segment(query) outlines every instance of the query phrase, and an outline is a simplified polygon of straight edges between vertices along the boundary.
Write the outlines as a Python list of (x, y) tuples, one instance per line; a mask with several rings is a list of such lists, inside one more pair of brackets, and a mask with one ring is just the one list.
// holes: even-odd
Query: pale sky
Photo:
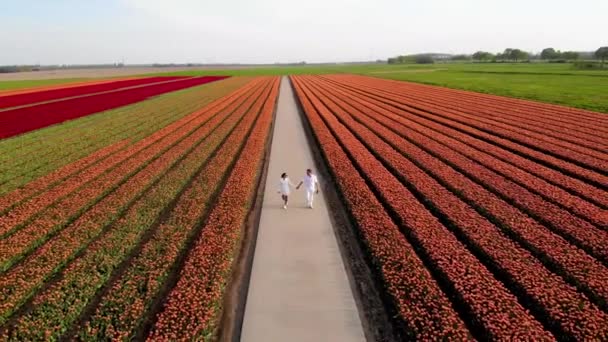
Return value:
[(381, 59), (400, 54), (427, 52), (472, 53), (478, 50), (497, 52), (509, 47), (537, 52), (548, 46), (563, 50), (592, 50), (608, 45), (608, 0), (453, 0), (307, 0), (303, 1), (281, 0), (68, 0), (0, 0), (0, 65), (21, 64), (87, 64), (123, 62), (127, 64), (185, 62), (216, 63), (334, 62)]

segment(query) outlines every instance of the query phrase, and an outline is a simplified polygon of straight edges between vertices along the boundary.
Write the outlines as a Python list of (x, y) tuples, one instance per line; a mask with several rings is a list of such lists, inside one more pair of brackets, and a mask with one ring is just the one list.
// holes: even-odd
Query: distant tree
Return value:
[(530, 55), (526, 52), (519, 49), (515, 49), (507, 48), (503, 53), (504, 57), (508, 60), (512, 60), (516, 62), (528, 59)]
[(476, 51), (472, 56), (472, 58), (481, 62), (481, 61), (485, 61), (492, 60), (493, 56), (494, 57), (491, 53), (483, 51)]
[(432, 64), (434, 63), (434, 59), (429, 55), (425, 54), (420, 54), (422, 55), (416, 55), (414, 58), (415, 63), (420, 64)]
[(392, 58), (388, 58), (387, 63), (390, 64), (396, 64), (398, 63), (398, 59), (395, 57), (390, 57)]
[(595, 53), (595, 57), (601, 60), (602, 61), (602, 65), (603, 67), (606, 58), (608, 58), (608, 46), (604, 46), (606, 47), (600, 47)]
[(561, 53), (561, 58), (562, 58), (569, 61), (577, 60), (579, 57), (579, 53), (574, 51), (566, 51)]
[(559, 56), (559, 54), (555, 49), (551, 48), (547, 48), (543, 49), (540, 56), (541, 56), (541, 59), (545, 60), (549, 60), (558, 58)]
[(450, 60), (455, 61), (467, 61), (471, 59), (471, 56), (465, 54), (461, 54), (459, 55), (455, 55), (450, 58)]

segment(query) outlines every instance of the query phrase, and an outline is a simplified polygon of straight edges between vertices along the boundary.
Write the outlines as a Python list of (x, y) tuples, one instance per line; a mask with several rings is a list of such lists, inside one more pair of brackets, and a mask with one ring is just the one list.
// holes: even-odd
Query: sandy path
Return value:
[(283, 210), (280, 196), (277, 192), (280, 174), (287, 171), (293, 183), (298, 183), (307, 168), (314, 167), (313, 158), (296, 105), (293, 93), (288, 78), (284, 77), (281, 84), (279, 100), (260, 224), (242, 330), (241, 340), (246, 342), (271, 341), (365, 341), (364, 334), (359, 316), (336, 240), (323, 193), (316, 196), (313, 210), (305, 208), (305, 193), (302, 189), (292, 192), (289, 210)]

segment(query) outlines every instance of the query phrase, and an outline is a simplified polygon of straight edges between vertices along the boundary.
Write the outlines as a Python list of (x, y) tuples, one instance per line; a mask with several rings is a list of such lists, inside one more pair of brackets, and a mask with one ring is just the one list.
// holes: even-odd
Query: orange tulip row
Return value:
[(236, 162), (216, 203), (211, 211), (199, 237), (195, 240), (193, 248), (189, 251), (175, 286), (168, 295), (165, 304), (156, 319), (148, 340), (196, 340), (213, 331), (224, 288), (229, 278), (233, 260), (238, 249), (243, 228), (256, 192), (272, 121), (278, 92), (279, 78), (274, 78), (270, 96), (266, 98), (260, 115)]
[[(432, 203), (432, 209), (445, 220), (452, 231), (498, 279), (507, 283), (511, 291), (524, 302), (532, 303), (528, 308), (556, 329), (561, 336), (569, 336), (574, 339), (600, 339), (608, 334), (608, 315), (578, 291), (576, 287), (567, 283), (559, 276), (550, 272), (530, 252), (519, 246), (501, 233), (500, 229), (439, 183), (450, 183), (450, 174), (445, 172), (446, 167), (437, 167), (438, 180), (434, 179), (398, 151), (410, 143), (378, 122), (378, 117), (365, 110), (366, 107), (350, 101), (334, 89), (335, 85), (312, 78), (306, 78), (304, 82), (309, 90), (311, 95), (318, 99), (326, 109), (324, 114), (330, 116), (326, 121), (339, 120), (333, 122), (343, 133), (335, 135), (344, 139), (343, 145), (347, 151), (375, 157), (402, 182), (409, 185), (414, 193)], [(349, 131), (370, 151), (352, 149), (352, 137), (345, 131)]]
[[(245, 96), (234, 111), (228, 110), (220, 112), (211, 119), (222, 122), (203, 141), (199, 140), (196, 132), (175, 146), (189, 147), (183, 153), (178, 149), (170, 150), (166, 160), (172, 160), (173, 152), (177, 158), (169, 170), (156, 181), (153, 186), (131, 205), (126, 212), (97, 239), (87, 246), (83, 253), (67, 265), (60, 278), (35, 296), (32, 301), (34, 308), (19, 316), (10, 329), (11, 336), (23, 339), (58, 338), (68, 330), (70, 326), (77, 323), (84, 310), (91, 301), (106, 305), (104, 296), (95, 298), (97, 288), (113, 286), (107, 283), (112, 275), (119, 281), (121, 277), (138, 274), (143, 284), (134, 284), (135, 278), (128, 279), (126, 286), (133, 287), (130, 291), (135, 297), (111, 297), (123, 301), (121, 307), (114, 307), (110, 312), (109, 322), (116, 322), (100, 332), (105, 336), (114, 335), (118, 337), (133, 333), (133, 327), (143, 320), (147, 307), (139, 295), (143, 289), (149, 290), (148, 301), (154, 298), (163, 282), (152, 274), (163, 271), (157, 263), (141, 264), (142, 253), (158, 252), (157, 257), (169, 257), (169, 254), (156, 251), (155, 238), (158, 234), (166, 234), (171, 227), (165, 223), (174, 218), (180, 227), (187, 218), (194, 218), (203, 213), (189, 212), (187, 217), (175, 217), (179, 212), (179, 203), (192, 184), (195, 176), (200, 173), (203, 166), (216, 161), (216, 157), (228, 143), (238, 146), (245, 138), (255, 121), (262, 104), (261, 98), (269, 89), (268, 82), (261, 81), (249, 96)], [(35, 326), (45, 326), (45, 336), (35, 330)], [(142, 173), (153, 173), (162, 167), (155, 167)], [(165, 271), (173, 260), (168, 258)], [(112, 296), (114, 289), (109, 289), (107, 295)], [(128, 257), (133, 253), (137, 253), (132, 260)], [(121, 290), (116, 289), (119, 296)]]

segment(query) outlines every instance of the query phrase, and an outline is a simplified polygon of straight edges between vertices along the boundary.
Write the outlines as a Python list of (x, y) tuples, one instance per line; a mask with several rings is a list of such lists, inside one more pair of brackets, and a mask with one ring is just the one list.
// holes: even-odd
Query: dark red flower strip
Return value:
[(75, 173), (79, 172), (104, 159), (108, 156), (124, 148), (130, 141), (124, 140), (103, 148), (89, 155), (52, 172), (47, 175), (37, 179), (23, 187), (5, 195), (0, 197), (0, 214), (3, 214), (26, 199), (38, 194), (53, 185)]
[(271, 95), (266, 101), (254, 128), (228, 178), (227, 182), (210, 214), (201, 234), (188, 254), (184, 266), (180, 272), (178, 282), (169, 294), (148, 340), (178, 340), (199, 338), (202, 331), (213, 325), (213, 319), (216, 314), (216, 304), (220, 302), (224, 285), (227, 280), (240, 239), (241, 231), (247, 217), (256, 190), (257, 180), (261, 172), (262, 162), (269, 133), (278, 92), (279, 78), (274, 78)]
[[(370, 81), (368, 77), (364, 79), (368, 82), (375, 81), (391, 89), (396, 89), (409, 90), (413, 87), (433, 91), (455, 94), (462, 98), (468, 98), (476, 101), (487, 102), (508, 106), (508, 108), (518, 109), (527, 112), (532, 111), (537, 115), (541, 115), (547, 118), (559, 118), (576, 122), (582, 125), (586, 125), (591, 128), (597, 127), (602, 128), (608, 133), (608, 121), (602, 113), (595, 112), (583, 109), (527, 100), (476, 92), (415, 83), (383, 79), (374, 79)], [(346, 75), (347, 79), (354, 75)], [(584, 122), (579, 122), (582, 117)]]
[(548, 164), (555, 168), (564, 172), (586, 180), (591, 183), (598, 184), (608, 189), (608, 177), (591, 170), (586, 169), (572, 163), (515, 143), (511, 141), (458, 122), (444, 118), (431, 112), (423, 111), (411, 107), (392, 100), (386, 97), (379, 96), (371, 92), (367, 92), (345, 84), (345, 86), (360, 96), (380, 101), (383, 105), (388, 106), (416, 114), (418, 116), (437, 122), (465, 133), (485, 141), (489, 141), (509, 151), (512, 151), (517, 154), (521, 154), (528, 158), (543, 164)]
[(372, 128), (376, 134), (393, 143), (391, 145), (413, 161), (466, 201), (476, 207), (487, 216), (499, 221), (503, 229), (511, 236), (515, 236), (517, 240), (541, 259), (548, 263), (563, 276), (597, 300), (602, 307), (608, 307), (608, 283), (604, 281), (608, 276), (608, 269), (596, 260), (537, 222), (531, 219), (525, 214), (457, 171), (450, 166), (404, 138), (409, 136), (404, 130), (388, 119), (384, 115), (378, 108), (370, 111), (373, 106), (366, 104), (365, 117), (360, 116), (356, 119), (365, 120), (365, 126)]
[(334, 90), (349, 99), (351, 103), (359, 103), (370, 109), (381, 112), (398, 114), (416, 123), (434, 130), (468, 145), (468, 146), (487, 153), (502, 161), (513, 165), (519, 168), (535, 175), (550, 183), (574, 193), (588, 201), (595, 203), (603, 208), (608, 208), (608, 193), (582, 181), (563, 174), (558, 171), (544, 166), (494, 145), (442, 125), (418, 115), (419, 111), (413, 109), (411, 113), (397, 109), (367, 97), (358, 96), (332, 84)]
[(320, 101), (306, 90), (303, 91), (309, 98), (331, 130), (347, 151), (357, 166), (376, 190), (382, 200), (396, 216), (405, 233), (423, 252), (429, 260), (429, 265), (445, 279), (455, 291), (454, 295), (466, 307), (466, 311), (472, 316), (476, 326), (484, 331), (484, 335), (491, 339), (520, 338), (533, 335), (541, 338), (552, 339), (551, 335), (520, 305), (515, 297), (440, 223), (415, 197), (408, 189), (391, 174), (384, 167), (330, 112)]
[(93, 79), (86, 81), (75, 82), (71, 81), (67, 83), (62, 83), (46, 85), (37, 86), (25, 88), (9, 89), (4, 90), (0, 90), (0, 97), (21, 94), (31, 93), (56, 89), (68, 88), (99, 84), (136, 79), (141, 77), (133, 76), (135, 77), (121, 77), (106, 79), (108, 78), (100, 79)]
[[(38, 217), (37, 221), (45, 221), (48, 217), (42, 210), (61, 199), (53, 208), (49, 208), (52, 217), (66, 218), (71, 216), (82, 207), (77, 206), (87, 199), (94, 199), (99, 197), (106, 189), (116, 187), (107, 180), (113, 180), (118, 184), (122, 180), (121, 175), (128, 175), (139, 165), (130, 163), (131, 168), (112, 168), (137, 155), (142, 163), (157, 154), (150, 151), (154, 148), (160, 151), (173, 143), (176, 139), (190, 131), (199, 124), (209, 119), (214, 114), (209, 112), (210, 106), (204, 109), (196, 112), (162, 129), (124, 150), (111, 156), (103, 162), (72, 176), (48, 191), (15, 208), (5, 216), (0, 216), (0, 236), (21, 228), (35, 213)], [(28, 243), (28, 235), (31, 241), (36, 241), (44, 232), (40, 225), (30, 224), (31, 230), (25, 229), (16, 236), (0, 242), (0, 250), (6, 251), (0, 254), (0, 266), (9, 258), (13, 258), (19, 254), (17, 251), (24, 247), (24, 243)], [(91, 181), (95, 181), (84, 191), (89, 191), (89, 196), (83, 196), (80, 192), (72, 193)], [(227, 105), (236, 98), (232, 95), (215, 105)], [(159, 144), (154, 144), (160, 139), (166, 139)], [(74, 196), (78, 196), (80, 201), (73, 201)], [(101, 187), (99, 183), (103, 183), (107, 186)], [(6, 245), (6, 250), (2, 249), (3, 244)], [(53, 212), (54, 208), (60, 212)], [(69, 194), (73, 195), (69, 197), (64, 197)], [(245, 87), (245, 91), (251, 88)]]
[(68, 120), (137, 102), (156, 95), (187, 88), (223, 79), (223, 76), (205, 76), (151, 85), (88, 96), (74, 98), (62, 101), (46, 103), (34, 106), (18, 108), (0, 112), (0, 138), (5, 138)]
[[(495, 172), (533, 193), (541, 196), (545, 199), (550, 201), (547, 207), (556, 212), (561, 212), (562, 217), (567, 217), (571, 216), (570, 212), (575, 213), (591, 222), (599, 226), (608, 228), (608, 215), (602, 215), (603, 210), (591, 203), (569, 193), (560, 188), (548, 183), (544, 180), (528, 173), (506, 162), (504, 162), (486, 153), (486, 152), (465, 144), (448, 135), (443, 135), (408, 119), (410, 115), (405, 114), (400, 118), (393, 118), (397, 121), (405, 125), (410, 129), (429, 137), (442, 144), (450, 147), (453, 151), (457, 152)], [(586, 222), (575, 217), (570, 220), (581, 227), (595, 227)], [(557, 204), (569, 210), (567, 211), (554, 205)], [(393, 117), (398, 115), (393, 114)]]
[(585, 166), (601, 172), (608, 172), (608, 155), (603, 152), (589, 149), (562, 141), (543, 135), (528, 131), (525, 134), (511, 128), (506, 125), (498, 123), (494, 123), (489, 120), (464, 113), (458, 110), (448, 110), (435, 105), (425, 104), (385, 90), (372, 87), (363, 86), (368, 92), (372, 92), (387, 99), (396, 101), (403, 105), (408, 105), (415, 108), (427, 111), (445, 118), (477, 128), (481, 130), (519, 143), (533, 148)]
[[(8, 316), (26, 299), (37, 289), (41, 286), (46, 279), (86, 248), (88, 243), (97, 236), (126, 210), (130, 204), (159, 179), (169, 167), (175, 163), (177, 159), (198, 142), (205, 138), (233, 109), (226, 109), (220, 108), (210, 113), (217, 114), (207, 124), (200, 127), (160, 155), (157, 159), (141, 168), (139, 172), (93, 206), (86, 210), (84, 214), (66, 227), (45, 244), (38, 248), (21, 263), (4, 274), (0, 281), (0, 321)], [(137, 165), (141, 165), (141, 161), (133, 158), (127, 162)]]
[[(143, 235), (154, 223), (162, 212), (181, 192), (211, 154), (238, 123), (233, 133), (238, 139), (230, 141), (237, 146), (243, 142), (254, 123), (270, 88), (266, 87), (263, 93), (259, 93), (245, 101), (243, 105), (206, 138), (202, 141), (193, 141), (183, 160), (178, 160), (175, 166), (162, 176), (160, 180), (128, 209), (124, 216), (120, 218), (104, 236), (90, 245), (83, 254), (68, 265), (60, 280), (34, 297), (32, 304), (34, 308), (18, 318), (15, 324), (8, 328), (11, 337), (22, 339), (59, 339), (69, 325), (77, 319), (81, 311), (95, 294), (96, 290), (107, 281), (112, 270), (131, 252)], [(45, 327), (44, 331), (35, 328), (40, 326)], [(162, 225), (159, 229), (168, 228)]]
[(64, 98), (79, 96), (95, 93), (102, 92), (124, 88), (156, 83), (181, 79), (185, 77), (166, 77), (148, 77), (124, 80), (119, 80), (112, 82), (107, 82), (78, 86), (80, 87), (64, 87), (56, 89), (41, 90), (36, 92), (32, 92), (25, 94), (4, 95), (0, 97), (0, 109), (20, 106)]
[[(145, 318), (145, 314), (149, 309), (152, 301), (158, 294), (169, 274), (169, 270), (179, 254), (198, 230), (196, 227), (201, 223), (202, 217), (209, 210), (210, 200), (219, 188), (229, 169), (246, 140), (249, 126), (236, 129), (193, 181), (192, 184), (180, 198), (170, 216), (155, 232), (152, 238), (143, 246), (142, 251), (129, 265), (128, 269), (112, 286), (110, 291), (100, 300), (95, 313), (80, 330), (79, 338), (85, 340), (109, 338), (114, 339), (133, 339), (138, 327)], [(259, 103), (249, 111), (253, 114), (260, 111), (262, 103), (269, 94), (259, 97)], [(268, 79), (269, 85), (275, 81)]]
[[(391, 88), (391, 91), (423, 102), (442, 106), (447, 109), (454, 108), (470, 114), (487, 118), (526, 130), (532, 130), (572, 142), (596, 149), (608, 143), (605, 137), (600, 135), (593, 127), (586, 127), (584, 122), (581, 122), (580, 118), (567, 121), (562, 120), (554, 115), (547, 117), (529, 108), (523, 110), (507, 105), (501, 105), (495, 101), (469, 99), (448, 89), (436, 90), (431, 90), (413, 85), (408, 86)], [(366, 78), (353, 78), (353, 81), (361, 81), (365, 85)], [(390, 89), (381, 86), (387, 82), (378, 82), (378, 86), (388, 91)], [(586, 145), (590, 142), (595, 142), (596, 144)]]
[(306, 79), (306, 83), (312, 87), (314, 96), (320, 99), (347, 128), (351, 130), (368, 149), (388, 166), (396, 176), (411, 185), (454, 225), (458, 234), (463, 236), (470, 248), (477, 251), (479, 260), (488, 260), (491, 268), (498, 269), (499, 277), (504, 276), (515, 285), (508, 286), (516, 294), (522, 292), (525, 299), (533, 304), (529, 309), (533, 310), (557, 328), (556, 334), (565, 334), (576, 339), (597, 339), (608, 336), (608, 315), (600, 310), (574, 288), (564, 282), (562, 278), (550, 272), (533, 256), (502, 234), (500, 230), (390, 146), (365, 126), (364, 119), (359, 123), (361, 112), (331, 93), (331, 89), (318, 87), (312, 79)]

